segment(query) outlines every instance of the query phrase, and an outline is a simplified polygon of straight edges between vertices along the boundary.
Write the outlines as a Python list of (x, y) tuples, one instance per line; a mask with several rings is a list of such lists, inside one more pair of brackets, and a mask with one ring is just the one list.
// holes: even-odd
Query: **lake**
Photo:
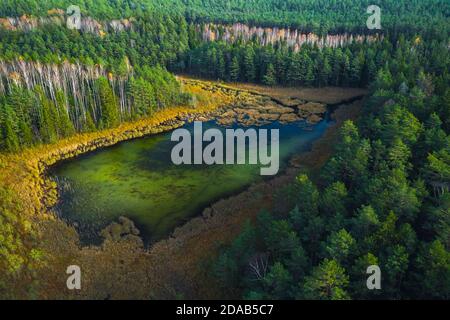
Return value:
[[(211, 204), (220, 199), (241, 192), (251, 184), (268, 178), (260, 175), (260, 165), (174, 165), (171, 161), (171, 149), (177, 143), (170, 140), (171, 132), (167, 132), (127, 141), (61, 162), (51, 168), (50, 175), (58, 182), (60, 199), (55, 209), (59, 216), (76, 227), (84, 244), (99, 243), (101, 239), (98, 234), (101, 229), (122, 216), (133, 220), (148, 244), (168, 236), (175, 228), (201, 212)], [(258, 127), (266, 129), (279, 129), (280, 145), (280, 174), (293, 154), (308, 150), (313, 142), (322, 136), (325, 131), (332, 123), (327, 118), (314, 125), (308, 125), (303, 121), (285, 124), (277, 122)], [(203, 123), (204, 130), (211, 128), (226, 129), (211, 121)], [(194, 124), (189, 122), (184, 127), (192, 132)]]

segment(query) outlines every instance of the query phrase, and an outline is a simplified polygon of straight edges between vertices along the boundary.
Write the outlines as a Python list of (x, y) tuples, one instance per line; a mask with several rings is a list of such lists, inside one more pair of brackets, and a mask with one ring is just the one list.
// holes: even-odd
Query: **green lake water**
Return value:
[[(171, 132), (168, 132), (119, 143), (114, 146), (98, 150), (58, 164), (52, 168), (50, 173), (59, 184), (60, 199), (56, 210), (63, 219), (77, 227), (83, 243), (94, 243), (100, 240), (98, 232), (107, 225), (122, 216), (129, 218), (135, 222), (147, 242), (152, 242), (168, 236), (175, 228), (201, 212), (206, 207), (220, 199), (242, 191), (251, 184), (266, 178), (260, 175), (260, 167), (256, 165), (174, 165), (171, 161), (171, 151), (176, 142), (170, 142)], [(324, 120), (315, 125), (309, 127), (303, 121), (289, 124), (273, 123), (259, 128), (271, 129), (278, 128), (280, 141), (280, 173), (293, 154), (307, 150), (313, 141), (319, 138), (331, 124), (328, 120)], [(212, 122), (203, 123), (203, 129), (214, 128), (225, 129)], [(183, 127), (193, 132), (193, 124), (189, 123)]]

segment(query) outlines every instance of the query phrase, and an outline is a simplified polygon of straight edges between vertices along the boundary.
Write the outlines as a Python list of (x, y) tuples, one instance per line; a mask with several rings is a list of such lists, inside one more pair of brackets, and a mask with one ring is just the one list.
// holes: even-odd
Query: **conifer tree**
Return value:
[(111, 87), (106, 78), (102, 77), (97, 80), (97, 83), (99, 91), (101, 107), (101, 122), (103, 128), (110, 128), (114, 127), (118, 124), (120, 119), (119, 116), (118, 105), (113, 91)]
[(263, 78), (263, 83), (267, 85), (272, 86), (276, 84), (276, 79), (275, 70), (273, 64), (270, 63), (267, 67), (266, 73), (265, 74)]
[(59, 91), (56, 94), (57, 106), (58, 122), (58, 126), (61, 138), (62, 137), (67, 137), (73, 134), (74, 134), (75, 130), (73, 124), (70, 119), (69, 116), (68, 112), (66, 108), (64, 95), (63, 92)]
[(13, 152), (19, 150), (19, 138), (17, 134), (17, 128), (16, 117), (12, 108), (5, 104), (1, 104), (0, 107), (0, 111), (1, 117), (0, 121), (1, 135), (0, 134), (2, 148), (7, 151)]
[(254, 82), (256, 78), (255, 61), (255, 54), (254, 50), (252, 46), (248, 46), (245, 48), (244, 57), (244, 65), (245, 77), (246, 81), (250, 82)]
[(237, 82), (240, 78), (240, 66), (238, 57), (235, 55), (234, 55), (231, 62), (230, 69), (230, 80), (234, 82)]

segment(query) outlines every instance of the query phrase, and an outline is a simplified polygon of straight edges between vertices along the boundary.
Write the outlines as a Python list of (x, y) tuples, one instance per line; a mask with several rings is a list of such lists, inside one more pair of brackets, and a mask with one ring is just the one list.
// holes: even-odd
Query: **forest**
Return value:
[[(12, 82), (6, 89), (6, 94), (1, 97), (0, 104), (0, 149), (13, 152), (40, 143), (51, 143), (79, 132), (90, 132), (114, 127), (123, 122), (150, 116), (156, 111), (167, 107), (188, 104), (190, 99), (189, 94), (181, 92), (180, 84), (176, 80), (173, 75), (159, 67), (146, 67), (123, 80), (117, 80), (112, 86), (106, 76), (100, 76), (95, 79), (86, 79), (80, 71), (77, 78), (68, 79), (67, 84), (73, 84), (72, 90), (65, 88), (64, 84), (59, 84), (62, 88), (53, 89), (52, 82), (43, 85), (36, 82), (30, 90)], [(26, 72), (31, 73), (32, 67)]]
[(274, 48), (270, 46), (262, 46), (254, 43), (237, 45), (232, 45), (221, 42), (204, 43), (188, 53), (186, 59), (185, 67), (181, 71), (208, 78), (217, 79), (234, 82), (239, 81), (243, 82), (260, 83), (270, 86), (278, 85), (289, 86), (339, 86), (364, 87), (375, 78), (375, 74), (378, 66), (382, 65), (382, 58), (385, 54), (382, 50), (378, 51), (375, 45), (361, 44), (350, 45), (345, 48), (326, 48), (322, 49), (305, 45), (298, 53), (290, 50), (285, 46)]
[(330, 32), (336, 33), (350, 31), (354, 32), (361, 31), (365, 32), (366, 10), (369, 5), (381, 5), (384, 9), (383, 27), (387, 29), (399, 30), (413, 33), (421, 31), (423, 26), (432, 26), (435, 32), (447, 27), (446, 19), (449, 13), (448, 2), (444, 0), (404, 1), (360, 0), (356, 1), (348, 0), (291, 0), (287, 1), (269, 0), (257, 0), (253, 1), (237, 0), (222, 1), (210, 0), (177, 0), (169, 2), (162, 0), (79, 0), (75, 1), (65, 0), (51, 0), (40, 3), (34, 0), (4, 0), (0, 6), (0, 16), (20, 16), (24, 14), (41, 16), (46, 15), (47, 11), (56, 8), (66, 8), (73, 3), (81, 8), (82, 13), (102, 19), (126, 18), (155, 12), (184, 15), (191, 22), (207, 22), (230, 23), (238, 22), (262, 26), (281, 26), (298, 28), (305, 32), (312, 32), (323, 34)]
[[(196, 101), (173, 74), (181, 74), (221, 81), (260, 84), (271, 87), (359, 87), (369, 89), (359, 120), (346, 122), (341, 128), (331, 157), (318, 174), (300, 173), (294, 182), (273, 191), (273, 208), (260, 212), (256, 221), (247, 221), (239, 235), (230, 243), (223, 243), (207, 265), (209, 275), (219, 284), (224, 298), (257, 299), (450, 299), (450, 53), (450, 3), (444, 0), (385, 1), (315, 0), (200, 1), (126, 0), (49, 0), (2, 0), (0, 6), (0, 81), (0, 170), (7, 167), (3, 157), (15, 156), (35, 146), (52, 145), (81, 133), (101, 132), (131, 122), (149, 118), (157, 112), (180, 106), (194, 107)], [(31, 298), (42, 297), (47, 286), (35, 278), (46, 262), (58, 260), (57, 251), (44, 253), (39, 239), (45, 231), (40, 224), (20, 213), (31, 209), (16, 201), (19, 197), (0, 175), (0, 298), (22, 297)], [(306, 43), (295, 49), (283, 40), (267, 45), (255, 36), (249, 39), (205, 41), (201, 32), (208, 23), (230, 25), (237, 22), (250, 26), (290, 28), (322, 37), (331, 34), (377, 35), (374, 41), (353, 41), (332, 47)], [(7, 18), (27, 19), (48, 17), (54, 8), (65, 10), (71, 3), (80, 6), (83, 15), (102, 22), (129, 18), (131, 28), (93, 32), (67, 29), (64, 25), (48, 23), (24, 30), (14, 26)], [(379, 265), (383, 270), (383, 290), (366, 290), (366, 265)], [(365, 24), (369, 3), (382, 6), (382, 31), (367, 30)]]
[[(400, 41), (389, 52), (388, 58), (370, 85), (370, 94), (363, 111), (364, 115), (358, 123), (348, 122), (340, 129), (340, 142), (336, 145), (334, 154), (314, 182), (305, 174), (299, 175), (294, 183), (274, 193), (274, 210), (261, 212), (255, 225), (249, 224), (231, 246), (224, 249), (214, 267), (215, 272), (226, 290), (240, 290), (246, 299), (448, 299), (450, 291), (449, 247), (450, 231), (448, 186), (450, 181), (449, 130), (450, 92), (449, 87), (449, 58), (445, 48), (418, 46), (409, 41)], [(384, 270), (383, 291), (367, 291), (365, 269), (366, 265), (379, 265)], [(437, 59), (432, 61), (427, 58), (429, 53)]]

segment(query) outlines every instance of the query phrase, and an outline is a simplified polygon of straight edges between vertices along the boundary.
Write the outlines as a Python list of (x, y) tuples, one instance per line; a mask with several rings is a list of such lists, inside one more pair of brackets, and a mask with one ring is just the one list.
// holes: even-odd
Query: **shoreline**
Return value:
[[(45, 168), (42, 173), (44, 179), (54, 181), (49, 174), (50, 167), (75, 158), (84, 154), (86, 154), (125, 142), (173, 130), (180, 127), (193, 120), (189, 114), (183, 119), (177, 117), (169, 121), (161, 123), (155, 127), (144, 131), (137, 131), (137, 134), (129, 138), (119, 139), (114, 143), (91, 141), (89, 144), (77, 149), (79, 153), (67, 155), (63, 154), (52, 163), (47, 162), (43, 164)], [(257, 182), (253, 182), (243, 187), (228, 193), (198, 209), (196, 213), (188, 216), (174, 226), (165, 236), (149, 241), (145, 231), (139, 228), (138, 224), (125, 214), (122, 216), (134, 222), (140, 231), (140, 236), (144, 243), (146, 248), (148, 249), (158, 242), (171, 238), (178, 228), (181, 228), (192, 220), (202, 215), (205, 210), (224, 199), (232, 198), (247, 190)], [(305, 150), (291, 154), (286, 164), (278, 174), (272, 177), (268, 177), (261, 182), (266, 183), (279, 177), (290, 176), (292, 169), (296, 168), (295, 159), (302, 155), (310, 153), (314, 145), (322, 140), (330, 129), (337, 124), (333, 124), (323, 132), (319, 138), (311, 143)], [(327, 105), (327, 110), (321, 121), (334, 121), (334, 112), (341, 107), (362, 99), (360, 96), (356, 96), (345, 100), (340, 104)], [(219, 120), (221, 116), (216, 113), (214, 114), (196, 114), (205, 119), (212, 120)], [(81, 246), (85, 247), (93, 245), (99, 245), (102, 241), (83, 241)], [(61, 200), (58, 194), (55, 199), (51, 199), (52, 207), (47, 208), (54, 212), (54, 203)], [(57, 218), (72, 226), (72, 223), (64, 218), (64, 215), (56, 214)], [(79, 229), (75, 223), (74, 227), (79, 235), (83, 236), (83, 229)], [(221, 108), (221, 113), (226, 112), (234, 107)], [(97, 235), (101, 239), (99, 235), (101, 230), (98, 230)], [(116, 221), (111, 221), (109, 226)]]
[[(188, 299), (198, 299), (203, 296), (209, 299), (220, 299), (233, 297), (233, 293), (226, 297), (219, 296), (214, 278), (202, 268), (198, 268), (198, 264), (206, 264), (214, 258), (221, 246), (228, 243), (237, 236), (246, 221), (254, 221), (260, 211), (271, 206), (273, 191), (289, 183), (301, 172), (307, 172), (314, 175), (326, 161), (333, 152), (332, 143), (337, 137), (338, 130), (345, 120), (356, 120), (360, 113), (363, 100), (359, 100), (348, 105), (338, 108), (332, 116), (337, 123), (327, 129), (323, 136), (313, 143), (310, 150), (300, 153), (295, 161), (296, 165), (289, 164), (283, 174), (262, 182), (252, 184), (242, 192), (222, 199), (205, 208), (200, 215), (192, 218), (181, 226), (175, 229), (170, 236), (153, 244), (146, 251), (149, 255), (162, 257), (157, 260), (162, 263), (161, 270), (171, 270), (179, 273), (187, 287), (193, 286), (196, 290), (186, 290), (193, 293)], [(164, 272), (157, 281), (161, 286), (172, 281), (172, 277)], [(298, 161), (302, 161), (302, 165), (298, 166)], [(179, 266), (184, 266), (183, 270), (179, 270)]]
[[(215, 93), (214, 102), (195, 108), (174, 108), (163, 110), (150, 118), (122, 124), (117, 128), (91, 133), (78, 134), (50, 145), (39, 145), (16, 154), (0, 155), (0, 173), (3, 185), (15, 192), (22, 209), (14, 214), (30, 223), (31, 233), (36, 234), (40, 242), (30, 248), (42, 249), (47, 262), (42, 267), (43, 274), (64, 268), (64, 259), (87, 259), (87, 272), (93, 276), (95, 272), (90, 266), (89, 257), (97, 251), (109, 257), (108, 248), (117, 248), (121, 255), (130, 255), (137, 249), (132, 246), (131, 240), (117, 240), (117, 243), (107, 240), (99, 246), (84, 247), (80, 245), (77, 231), (60, 218), (51, 210), (58, 200), (57, 184), (46, 175), (47, 168), (59, 161), (63, 161), (100, 148), (110, 146), (119, 142), (173, 129), (199, 117), (213, 116), (241, 98), (251, 94), (235, 89), (233, 94), (223, 95)], [(205, 285), (202, 290), (189, 290), (192, 286), (196, 287), (207, 278), (204, 268), (198, 268), (198, 264), (215, 255), (219, 244), (227, 242), (238, 233), (244, 220), (253, 218), (261, 202), (267, 203), (271, 198), (266, 194), (277, 185), (282, 185), (289, 182), (288, 176), (292, 169), (289, 164), (282, 176), (271, 179), (267, 182), (262, 182), (263, 186), (251, 185), (243, 191), (211, 204), (202, 211), (200, 215), (194, 216), (172, 231), (169, 236), (153, 244), (147, 249), (138, 244), (140, 255), (146, 262), (141, 266), (151, 263), (150, 280), (145, 286), (150, 286), (157, 296), (162, 297), (173, 294), (165, 292), (166, 284), (181, 280), (190, 296), (195, 297), (209, 287)], [(313, 143), (311, 151), (306, 151), (307, 155), (313, 153), (316, 144), (324, 139), (337, 124), (328, 128), (323, 136)], [(215, 292), (205, 292), (207, 297), (215, 297)], [(48, 296), (61, 294), (49, 289)], [(208, 91), (214, 84), (209, 83)], [(181, 271), (179, 266), (186, 266)], [(60, 279), (52, 279), (58, 283)], [(67, 296), (73, 295), (68, 291)], [(227, 205), (231, 201), (233, 206)], [(192, 272), (190, 277), (188, 270)]]
[[(182, 126), (188, 118), (202, 116), (206, 117), (233, 102), (234, 97), (226, 96), (221, 93), (210, 93), (203, 90), (199, 91), (193, 89), (195, 93), (207, 96), (207, 102), (200, 102), (198, 106), (192, 107), (174, 107), (158, 111), (150, 117), (120, 124), (118, 127), (100, 131), (85, 133), (79, 133), (51, 144), (36, 145), (14, 154), (0, 154), (0, 176), (2, 176), (2, 184), (13, 189), (18, 195), (24, 206), (21, 213), (31, 217), (41, 215), (47, 218), (53, 215), (49, 209), (53, 207), (58, 196), (55, 184), (46, 174), (47, 168), (59, 162), (102, 148), (111, 146), (123, 141), (134, 139), (171, 130)], [(193, 82), (192, 87), (197, 85)]]

